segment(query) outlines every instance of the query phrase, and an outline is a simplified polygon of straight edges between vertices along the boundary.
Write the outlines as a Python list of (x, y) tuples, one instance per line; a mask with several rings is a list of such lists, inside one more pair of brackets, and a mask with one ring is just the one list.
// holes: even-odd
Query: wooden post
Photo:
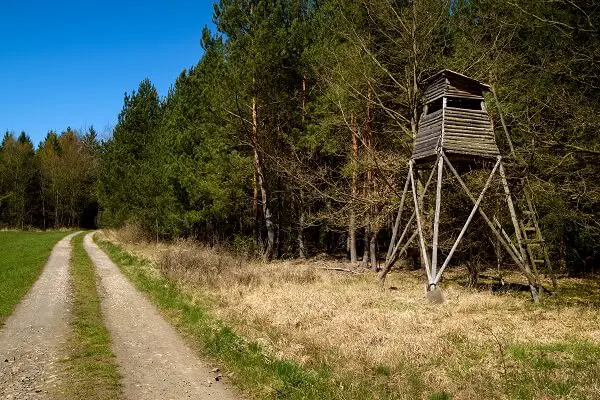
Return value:
[(415, 213), (413, 212), (400, 237), (395, 245), (389, 260), (386, 260), (386, 267), (391, 266), (395, 260), (397, 252), (398, 249), (403, 240), (407, 233), (414, 219), (415, 215)]
[[(404, 253), (417, 236), (418, 232), (416, 229), (411, 236), (406, 242), (402, 248), (398, 252), (398, 248), (401, 242), (399, 241), (395, 249), (393, 257), (397, 254), (400, 255)], [(392, 262), (383, 269), (381, 271), (379, 274), (379, 281), (381, 288), (384, 285), (386, 276), (388, 274), (392, 264), (393, 264), (394, 258), (392, 258)]]
[(532, 217), (536, 231), (536, 238), (541, 244), (542, 250), (546, 264), (546, 268), (549, 270), (553, 287), (553, 290), (557, 291), (557, 283), (555, 274), (551, 264), (548, 252), (547, 247), (541, 234), (541, 231), (538, 224), (537, 215), (531, 196), (529, 192), (530, 188), (528, 179), (525, 178), (526, 185), (524, 191), (525, 196), (528, 206), (529, 210), (534, 214)]
[[(434, 218), (433, 237), (431, 268), (431, 272), (432, 276), (437, 276), (437, 261), (438, 245), (439, 227), (439, 223), (441, 207), (441, 192), (442, 188), (443, 166), (443, 160), (440, 156), (437, 164), (438, 170), (437, 179), (436, 202), (436, 206)], [(437, 284), (437, 280), (432, 283)]]
[[(538, 301), (537, 283), (535, 277), (531, 272), (527, 263), (520, 258), (518, 254), (514, 253), (509, 244), (506, 240), (493, 224), (482, 209), (478, 208), (480, 214), (488, 226), (496, 236), (500, 242), (502, 244), (513, 260), (521, 269), (528, 280), (532, 296), (534, 303)], [(457, 180), (470, 199), (475, 203), (476, 201), (466, 185), (458, 173), (454, 168), (445, 155), (442, 153), (444, 160), (449, 168), (455, 176)]]
[[(514, 253), (509, 244), (499, 231), (496, 228), (481, 208), (478, 208), (478, 211), (488, 226), (496, 236), (505, 249), (509, 254), (513, 260), (520, 268), (524, 269), (523, 263), (518, 254)], [(446, 154), (441, 154), (447, 166), (454, 175), (462, 188), (474, 204), (476, 200), (458, 173), (454, 168), (445, 155)]]
[(393, 229), (392, 236), (388, 250), (386, 258), (386, 263), (390, 259), (395, 243), (395, 241), (401, 220), (405, 199), (408, 189), (410, 176), (407, 174), (406, 182), (405, 183), (403, 193), (401, 197), (400, 205)]
[(487, 180), (485, 185), (474, 206), (455, 242), (439, 271), (435, 277), (434, 283), (437, 284), (441, 277), (443, 272), (449, 263), (454, 253), (461, 241), (473, 218), (478, 209), (480, 204), (483, 199), (486, 192), (489, 187), (493, 177), (500, 163), (500, 157), (498, 157), (497, 161), (492, 171)]
[[(379, 280), (382, 287), (383, 285), (387, 274), (396, 260), (397, 256), (405, 251), (415, 238), (418, 232), (418, 228), (413, 234), (399, 252), (398, 250), (412, 223), (416, 215), (416, 211), (414, 211), (406, 224), (402, 234), (396, 242), (392, 241), (392, 245), (394, 247), (390, 256), (386, 258), (386, 262), (379, 275)], [(425, 195), (432, 181), (435, 169), (433, 168), (423, 189), (423, 195)], [(412, 170), (412, 160), (409, 163), (409, 172), (405, 186), (408, 188), (408, 184), (411, 184)]]
[[(402, 241), (405, 235), (415, 216), (414, 211), (406, 225), (403, 233), (397, 243), (394, 242), (394, 238), (392, 241), (391, 246), (395, 246), (389, 258), (386, 256), (386, 263), (383, 270), (387, 270), (395, 261), (395, 257), (397, 249)], [(426, 194), (432, 180), (435, 169), (433, 168), (423, 189), (423, 196)], [(411, 174), (409, 165), (409, 173), (407, 179), (405, 185), (407, 189), (410, 182)]]
[(515, 254), (519, 255), (519, 252), (512, 241), (512, 240), (508, 234), (503, 228), (500, 222), (496, 217), (497, 216), (493, 216), (493, 221), (497, 228), (504, 237), (510, 246), (514, 253)]
[(421, 253), (424, 262), (429, 285), (432, 281), (429, 260), (423, 234), (422, 226), (417, 195), (414, 175), (413, 166), (413, 161), (411, 160), (409, 167), (412, 188), (413, 194), (413, 198), (416, 216), (417, 226), (420, 242), (421, 249)]

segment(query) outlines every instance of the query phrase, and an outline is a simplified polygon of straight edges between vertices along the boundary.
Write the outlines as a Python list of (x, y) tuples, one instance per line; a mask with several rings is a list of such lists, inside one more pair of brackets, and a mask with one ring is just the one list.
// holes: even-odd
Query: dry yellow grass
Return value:
[[(453, 399), (496, 398), (600, 398), (600, 314), (595, 306), (583, 304), (534, 306), (525, 294), (515, 293), (498, 295), (487, 291), (476, 291), (449, 282), (444, 289), (446, 304), (429, 306), (424, 298), (423, 280), (418, 272), (398, 272), (390, 275), (386, 284), (397, 289), (382, 291), (378, 289), (376, 276), (372, 273), (352, 274), (321, 269), (327, 266), (345, 267), (332, 261), (284, 261), (265, 264), (225, 254), (185, 241), (172, 244), (133, 243), (110, 231), (108, 237), (136, 255), (152, 260), (157, 270), (179, 282), (192, 293), (203, 299), (210, 298), (219, 317), (233, 325), (237, 332), (262, 344), (274, 354), (307, 365), (324, 362), (342, 371), (364, 375), (386, 374), (402, 398), (428, 398), (426, 393), (445, 391), (451, 393)], [(571, 280), (570, 285), (576, 285), (579, 281)]]

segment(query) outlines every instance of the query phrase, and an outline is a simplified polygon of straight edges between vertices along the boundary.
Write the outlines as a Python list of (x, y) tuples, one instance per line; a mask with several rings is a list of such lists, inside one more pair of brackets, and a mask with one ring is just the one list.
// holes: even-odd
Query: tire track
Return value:
[(40, 276), (27, 294), (17, 306), (0, 332), (0, 399), (43, 399), (51, 397), (61, 378), (60, 368), (57, 364), (69, 329), (69, 314), (71, 307), (71, 292), (69, 270), (71, 238), (80, 232), (66, 236), (56, 244)]
[(232, 400), (240, 398), (219, 382), (215, 382), (209, 370), (151, 304), (129, 282), (105, 253), (93, 242), (92, 234), (87, 234), (84, 241), (85, 248), (96, 267), (100, 280), (100, 294), (102, 298), (102, 311), (113, 341), (113, 350), (116, 355), (125, 395), (131, 399), (199, 399)]

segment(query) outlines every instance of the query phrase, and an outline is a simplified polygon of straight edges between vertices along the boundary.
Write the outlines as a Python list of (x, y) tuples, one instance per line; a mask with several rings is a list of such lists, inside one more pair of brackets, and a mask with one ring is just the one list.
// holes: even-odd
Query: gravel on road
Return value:
[(125, 395), (130, 399), (199, 399), (232, 400), (241, 398), (224, 385), (222, 381), (216, 381), (215, 376), (207, 365), (203, 363), (150, 302), (134, 288), (110, 259), (93, 241), (92, 233), (85, 236), (84, 245), (97, 270), (100, 279), (99, 290), (106, 325), (112, 336), (113, 350), (117, 358)]
[(0, 332), (0, 399), (44, 399), (52, 397), (61, 379), (61, 369), (58, 363), (66, 340), (69, 327), (69, 315), (71, 307), (71, 293), (69, 273), (70, 249), (70, 239), (78, 233), (74, 233), (65, 237), (56, 244), (39, 278), (8, 319)]

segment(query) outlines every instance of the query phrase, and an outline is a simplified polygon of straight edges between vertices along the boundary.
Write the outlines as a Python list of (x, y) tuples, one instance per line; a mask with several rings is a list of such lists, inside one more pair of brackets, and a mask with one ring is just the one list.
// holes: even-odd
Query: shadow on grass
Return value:
[[(542, 277), (541, 282), (543, 289), (543, 305), (553, 307), (576, 306), (600, 308), (600, 276), (578, 277), (557, 276), (557, 289), (553, 291), (549, 277)], [(529, 295), (529, 286), (523, 276), (517, 271), (503, 272), (503, 279), (493, 272), (487, 271), (480, 273), (478, 282), (475, 286), (469, 283), (467, 269), (456, 268), (445, 276), (445, 282), (454, 284), (464, 288), (469, 288), (480, 291), (486, 291), (498, 294), (516, 294)]]

